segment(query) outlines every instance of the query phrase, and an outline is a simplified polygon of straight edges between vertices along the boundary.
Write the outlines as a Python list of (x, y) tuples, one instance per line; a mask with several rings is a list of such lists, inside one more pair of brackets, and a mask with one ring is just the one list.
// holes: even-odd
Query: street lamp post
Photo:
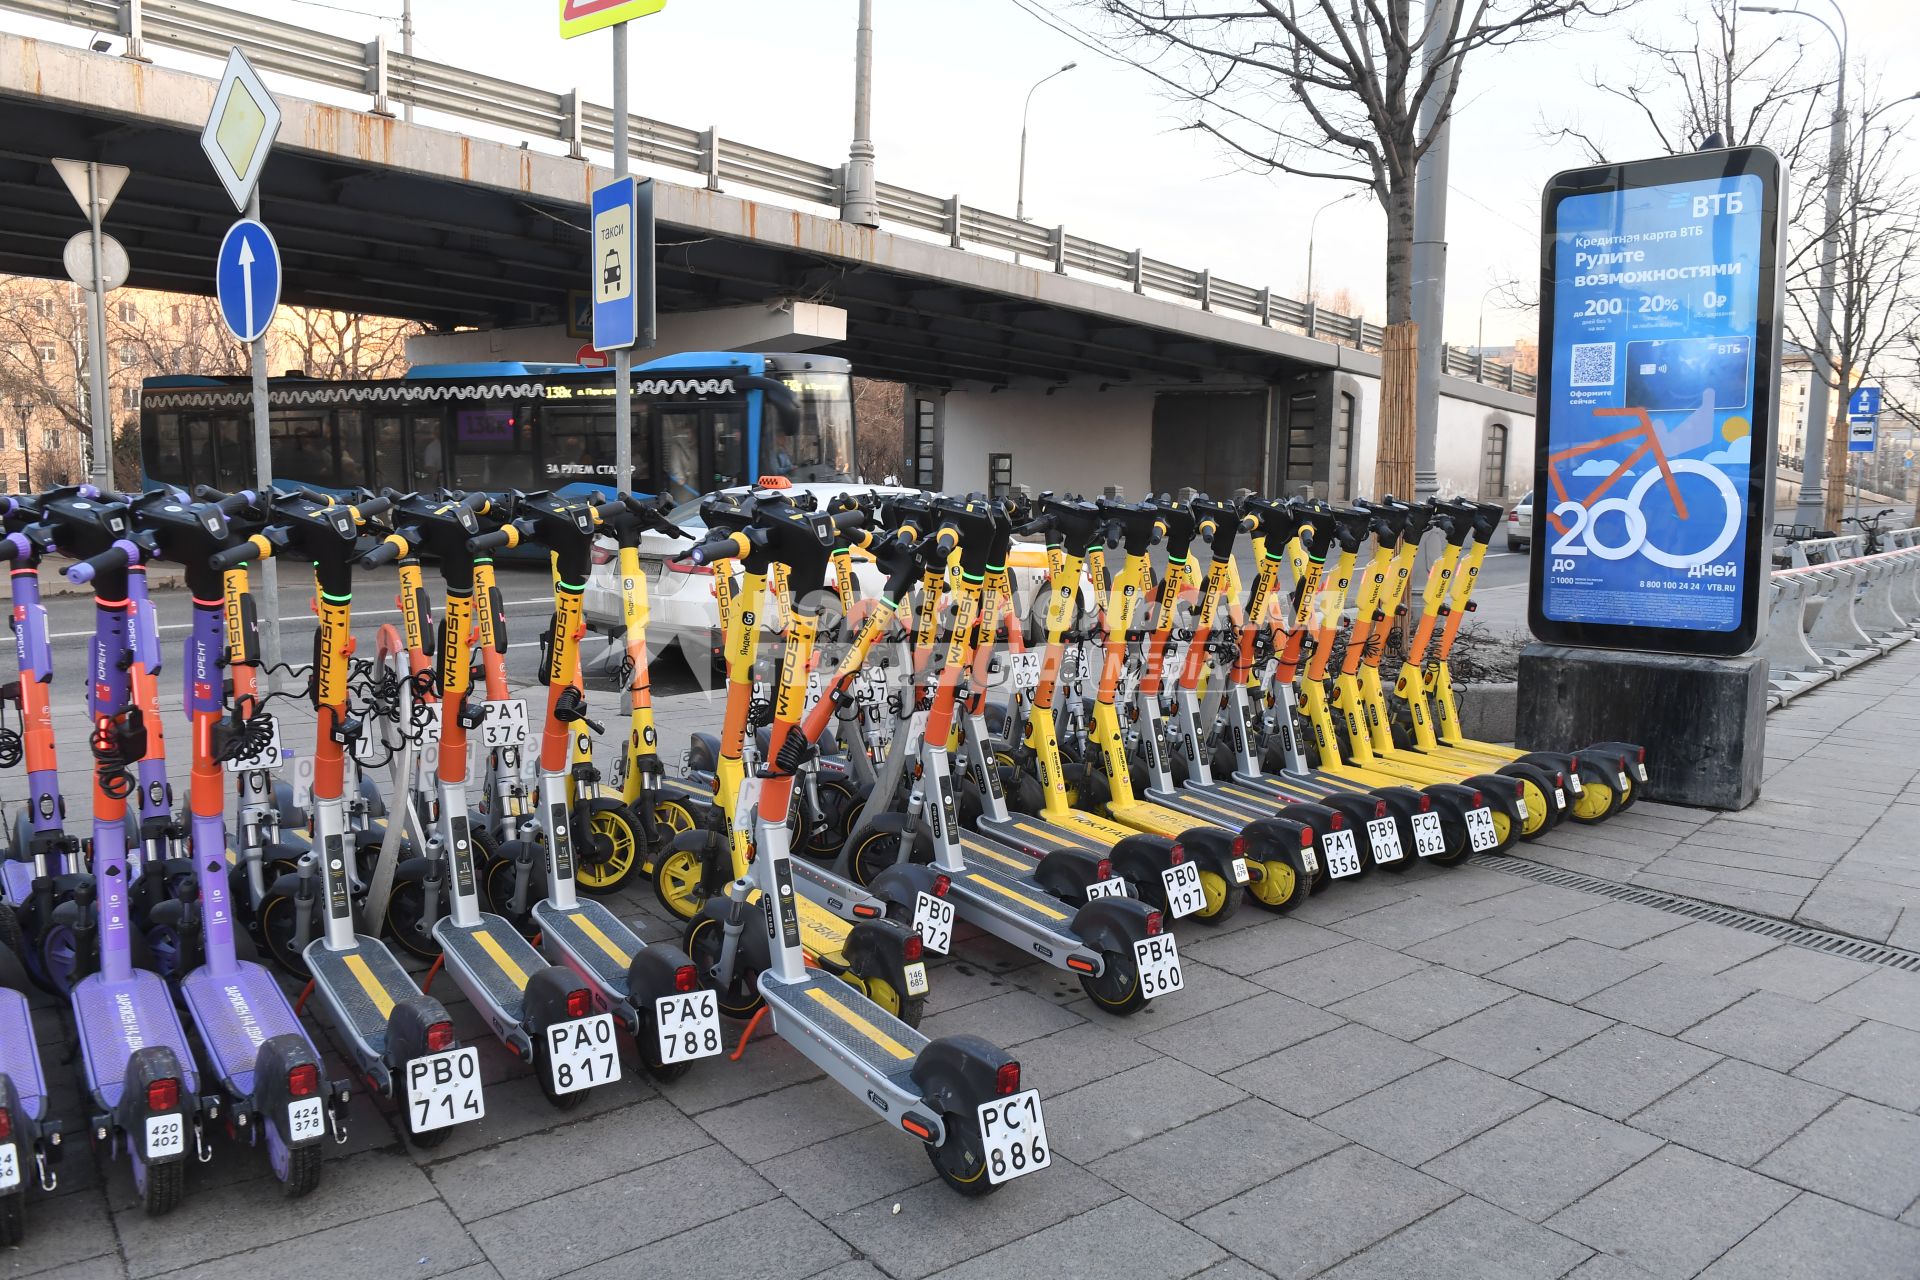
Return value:
[(1783, 9), (1776, 6), (1738, 6), (1744, 11), (1783, 16), (1802, 16), (1820, 24), (1835, 41), (1839, 58), (1835, 102), (1830, 125), (1828, 167), (1819, 272), (1815, 341), (1817, 368), (1809, 389), (1808, 430), (1802, 466), (1803, 478), (1794, 522), (1819, 528), (1825, 526), (1824, 478), (1828, 437), (1831, 427), (1829, 408), (1829, 381), (1832, 371), (1832, 305), (1835, 286), (1837, 243), (1845, 177), (1847, 117), (1845, 99), (1848, 47), (1847, 22), (1837, 0), (1831, 0), (1840, 23), (1839, 31), (1820, 16), (1798, 9)]
[(1037, 81), (1030, 87), (1023, 106), (1022, 123), (1020, 139), (1016, 210), (1016, 220), (1025, 222), (1024, 207), (1024, 189), (1028, 133), (1028, 115), (1034, 92), (1042, 85), (1050, 80), (1075, 68), (1078, 63), (1070, 61)]
[(1314, 303), (1313, 280), (1314, 276), (1315, 241), (1318, 218), (1329, 209), (1360, 193), (1359, 189), (1345, 193), (1318, 208), (1310, 220), (1307, 253), (1306, 288), (1306, 300), (1310, 305)]

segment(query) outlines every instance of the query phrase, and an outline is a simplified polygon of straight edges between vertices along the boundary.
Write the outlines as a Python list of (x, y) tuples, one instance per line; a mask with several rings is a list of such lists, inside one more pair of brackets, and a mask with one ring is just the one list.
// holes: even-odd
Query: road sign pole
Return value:
[[(273, 492), (273, 469), (271, 449), (266, 336), (264, 331), (250, 342), (253, 420), (256, 458), (255, 490), (264, 496)], [(266, 558), (258, 567), (256, 593), (262, 661), (267, 674), (266, 685), (269, 692), (279, 690), (279, 679), (274, 670), (281, 660), (279, 632), (280, 619), (276, 559)], [(257, 187), (249, 194), (246, 215), (257, 221), (260, 217), (260, 200)]]
[[(632, 492), (632, 461), (631, 348), (623, 347), (613, 351), (615, 394), (615, 484), (620, 493)], [(612, 28), (613, 54), (614, 171), (617, 179), (629, 174), (628, 23), (622, 22)], [(637, 271), (637, 264), (629, 264), (628, 271)]]
[(87, 165), (88, 212), (90, 229), (92, 287), (89, 292), (89, 360), (90, 414), (93, 448), (91, 482), (104, 493), (112, 490), (112, 459), (111, 414), (107, 390), (103, 254), (100, 167), (96, 162)]

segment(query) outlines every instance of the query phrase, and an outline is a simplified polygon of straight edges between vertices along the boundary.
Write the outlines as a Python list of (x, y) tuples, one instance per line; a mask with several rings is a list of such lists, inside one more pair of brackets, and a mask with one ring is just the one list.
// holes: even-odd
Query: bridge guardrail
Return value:
[[(572, 157), (612, 150), (612, 108), (586, 102), (577, 91), (557, 94), (391, 50), (384, 34), (364, 43), (198, 0), (0, 0), (0, 11), (12, 11), (91, 31), (116, 32), (127, 39), (127, 57), (144, 58), (145, 45), (157, 44), (221, 60), (236, 44), (262, 69), (345, 92), (370, 94), (373, 113), (392, 115), (395, 102), (566, 144)], [(882, 220), (946, 238), (950, 247), (979, 246), (1048, 262), (1057, 273), (1076, 272), (1173, 298), (1270, 327), (1277, 325), (1364, 349), (1380, 349), (1386, 330), (1378, 325), (1254, 287), (1070, 234), (1062, 226), (1048, 228), (963, 203), (958, 195), (944, 198), (878, 182), (877, 195)], [(844, 171), (719, 137), (715, 129), (698, 130), (631, 115), (631, 154), (639, 162), (700, 175), (709, 191), (731, 182), (837, 208)], [(1442, 347), (1445, 372), (1530, 396), (1536, 388), (1533, 376), (1451, 347)]]
[(1795, 544), (1808, 549), (1800, 564), (1771, 573), (1768, 629), (1761, 653), (1769, 660), (1770, 706), (1780, 706), (1809, 689), (1837, 678), (1920, 634), (1920, 529), (1893, 531), (1886, 551), (1865, 555), (1860, 534)]

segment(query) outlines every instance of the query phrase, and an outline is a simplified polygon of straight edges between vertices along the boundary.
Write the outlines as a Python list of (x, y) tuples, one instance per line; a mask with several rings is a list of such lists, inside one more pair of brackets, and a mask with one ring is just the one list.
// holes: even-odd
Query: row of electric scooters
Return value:
[[(5, 518), (21, 672), (13, 763), (26, 758), (29, 787), (6, 863), (6, 941), (36, 981), (71, 1000), (95, 1141), (125, 1155), (151, 1212), (177, 1202), (188, 1148), (208, 1159), (207, 1123), (268, 1147), (274, 1171), (295, 1195), (316, 1185), (323, 1139), (344, 1140), (345, 1081), (324, 1081), (313, 1040), (257, 952), (307, 980), (361, 1078), (402, 1107), (412, 1141), (428, 1146), (485, 1111), (477, 1056), (384, 940), (443, 967), (558, 1106), (619, 1077), (618, 1030), (650, 1073), (669, 1078), (722, 1048), (718, 1018), (772, 1015), (773, 1027), (874, 1111), (921, 1141), (949, 1186), (977, 1195), (1049, 1161), (1039, 1103), (1008, 1054), (973, 1036), (926, 1040), (915, 1029), (929, 984), (924, 958), (965, 940), (964, 922), (1077, 976), (1095, 1007), (1126, 1014), (1183, 986), (1170, 918), (1224, 919), (1241, 896), (1286, 911), (1318, 881), (1502, 846), (1561, 818), (1596, 819), (1631, 801), (1635, 748), (1607, 743), (1575, 757), (1514, 754), (1456, 737), (1444, 664), (1491, 526), (1483, 511), (1386, 503), (1359, 513), (1272, 502), (1097, 504), (1047, 498), (1026, 511), (974, 498), (872, 497), (825, 513), (779, 489), (710, 499), (690, 565), (738, 564), (715, 576), (729, 675), (722, 735), (695, 739), (686, 779), (665, 777), (652, 720), (640, 535), (677, 532), (653, 503), (525, 495), (388, 495), (352, 503), (314, 493), (115, 497), (76, 487), (12, 502)], [(52, 661), (37, 572), (53, 552), (97, 595), (88, 677), (92, 834), (68, 835), (47, 703)], [(248, 567), (276, 553), (314, 564), (318, 634), (301, 690), (318, 713), (313, 753), (284, 766), (257, 654)], [(626, 604), (628, 735), (604, 786), (580, 678), (581, 598), (597, 540), (615, 543)], [(0, 991), (6, 1122), (0, 1154), (0, 1226), (18, 1236), (25, 1152), (47, 1185), (59, 1143), (23, 998)], [(506, 683), (505, 632), (491, 554), (528, 543), (552, 555), (555, 605), (540, 661), (548, 706), (536, 729)], [(187, 812), (173, 811), (158, 701), (161, 652), (143, 565), (155, 559), (185, 565), (194, 610), (182, 675), (193, 740)], [(1416, 640), (1440, 639), (1437, 663), (1410, 654), (1400, 680), (1443, 702), (1397, 747), (1374, 672), (1422, 531), (1448, 531)], [(597, 900), (641, 869), (687, 926), (683, 948), (648, 944)], [(403, 627), (381, 629), (372, 660), (353, 653), (353, 571), (397, 561)], [(1024, 645), (1006, 565), (1016, 529), (1047, 540), (1045, 644)], [(1318, 700), (1356, 555), (1376, 541), (1334, 695), (1345, 733)], [(1099, 689), (1090, 717), (1059, 688), (1084, 617), (1098, 626)], [(1240, 610), (1232, 543), (1250, 531), (1260, 569)], [(816, 668), (824, 595), (831, 610), (845, 653), (830, 672)], [(785, 643), (773, 680), (757, 658), (770, 603)], [(437, 564), (446, 588), (436, 642), (422, 561)], [(853, 556), (875, 559), (886, 588), (860, 600)], [(1127, 553), (1118, 576), (1083, 572), (1112, 540)], [(1190, 551), (1197, 538), (1213, 552), (1195, 608)], [(1148, 548), (1158, 542), (1170, 567), (1152, 587)], [(1297, 683), (1315, 744), (1294, 734)]]

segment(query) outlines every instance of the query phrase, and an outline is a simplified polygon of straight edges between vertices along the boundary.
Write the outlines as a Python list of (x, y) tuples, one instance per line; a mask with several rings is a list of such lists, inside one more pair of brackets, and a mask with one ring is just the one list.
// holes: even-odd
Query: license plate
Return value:
[(1162, 873), (1169, 913), (1176, 919), (1185, 917), (1203, 908), (1206, 900), (1197, 865), (1189, 861), (1165, 869)]
[(292, 1101), (288, 1108), (288, 1136), (291, 1143), (320, 1137), (324, 1132), (324, 1109), (322, 1101), (316, 1097)]
[(921, 962), (911, 962), (905, 966), (905, 980), (908, 995), (924, 996), (930, 989), (925, 964)]
[(713, 992), (703, 990), (690, 993), (662, 996), (655, 1000), (655, 1016), (660, 1062), (667, 1064), (718, 1055), (723, 1050), (716, 997)]
[(17, 1147), (11, 1143), (0, 1145), (0, 1190), (10, 1189), (20, 1184), (21, 1178)]
[(1090, 901), (1100, 898), (1111, 897), (1128, 897), (1128, 888), (1124, 878), (1112, 877), (1089, 885), (1086, 890), (1086, 898)]
[(1529, 817), (1529, 811), (1523, 796), (1518, 796), (1515, 801), (1518, 820), (1522, 823), (1528, 822)]
[(1051, 1156), (1037, 1091), (1028, 1091), (978, 1104), (977, 1113), (989, 1183), (996, 1185), (1050, 1166)]
[(1022, 652), (1007, 655), (1010, 676), (1014, 689), (1021, 693), (1029, 693), (1037, 687), (1041, 673), (1042, 656), (1041, 652)]
[(602, 1013), (555, 1024), (546, 1029), (550, 1078), (556, 1094), (571, 1093), (619, 1080), (621, 1071), (611, 1014)]
[(1374, 861), (1378, 864), (1382, 864), (1400, 861), (1405, 856), (1393, 818), (1378, 818), (1367, 821), (1367, 831)]
[(528, 711), (525, 699), (489, 700), (483, 704), (483, 717), (480, 728), (483, 747), (494, 748), (525, 745), (529, 737)]
[(1440, 815), (1430, 812), (1424, 812), (1414, 815), (1412, 823), (1415, 837), (1417, 855), (1422, 858), (1435, 856), (1445, 852), (1445, 840)]
[(1584, 792), (1584, 784), (1577, 773), (1569, 773), (1567, 777), (1568, 788), (1575, 797), (1583, 796)]
[(1647, 782), (1648, 778), (1648, 773), (1643, 762), (1636, 762), (1634, 766), (1635, 773), (1639, 781), (1643, 783)]
[(279, 768), (283, 759), (277, 720), (269, 713), (258, 718), (264, 721), (267, 740), (257, 751), (243, 757), (223, 761), (223, 768), (228, 772), (245, 772), (257, 770), (275, 770)]
[(949, 952), (955, 918), (955, 908), (951, 902), (925, 892), (918, 892), (912, 926), (920, 936), (925, 950), (944, 955)]
[(1624, 795), (1629, 789), (1631, 785), (1627, 774), (1622, 770), (1617, 773), (1617, 782), (1619, 792)]
[(1244, 885), (1250, 882), (1250, 872), (1248, 868), (1246, 859), (1241, 857), (1232, 858), (1232, 866), (1234, 878), (1236, 884)]
[(1170, 934), (1158, 934), (1137, 941), (1133, 944), (1141, 989), (1145, 998), (1151, 999), (1183, 990), (1184, 982), (1174, 937)]
[(469, 1046), (410, 1060), (407, 1066), (408, 1121), (412, 1132), (421, 1133), (483, 1118), (485, 1112), (477, 1049)]
[(185, 1127), (183, 1115), (171, 1115), (147, 1117), (145, 1140), (146, 1160), (150, 1162), (157, 1159), (182, 1153), (185, 1145), (184, 1137)]
[(1322, 847), (1329, 874), (1333, 879), (1346, 878), (1359, 874), (1361, 867), (1357, 843), (1354, 832), (1346, 829), (1325, 832), (1322, 838)]
[(1495, 825), (1489, 807), (1483, 806), (1467, 812), (1466, 819), (1471, 847), (1474, 852), (1481, 852), (1495, 847), (1499, 842)]
[(1305, 873), (1310, 876), (1319, 874), (1319, 862), (1311, 845), (1303, 845), (1300, 850)]

